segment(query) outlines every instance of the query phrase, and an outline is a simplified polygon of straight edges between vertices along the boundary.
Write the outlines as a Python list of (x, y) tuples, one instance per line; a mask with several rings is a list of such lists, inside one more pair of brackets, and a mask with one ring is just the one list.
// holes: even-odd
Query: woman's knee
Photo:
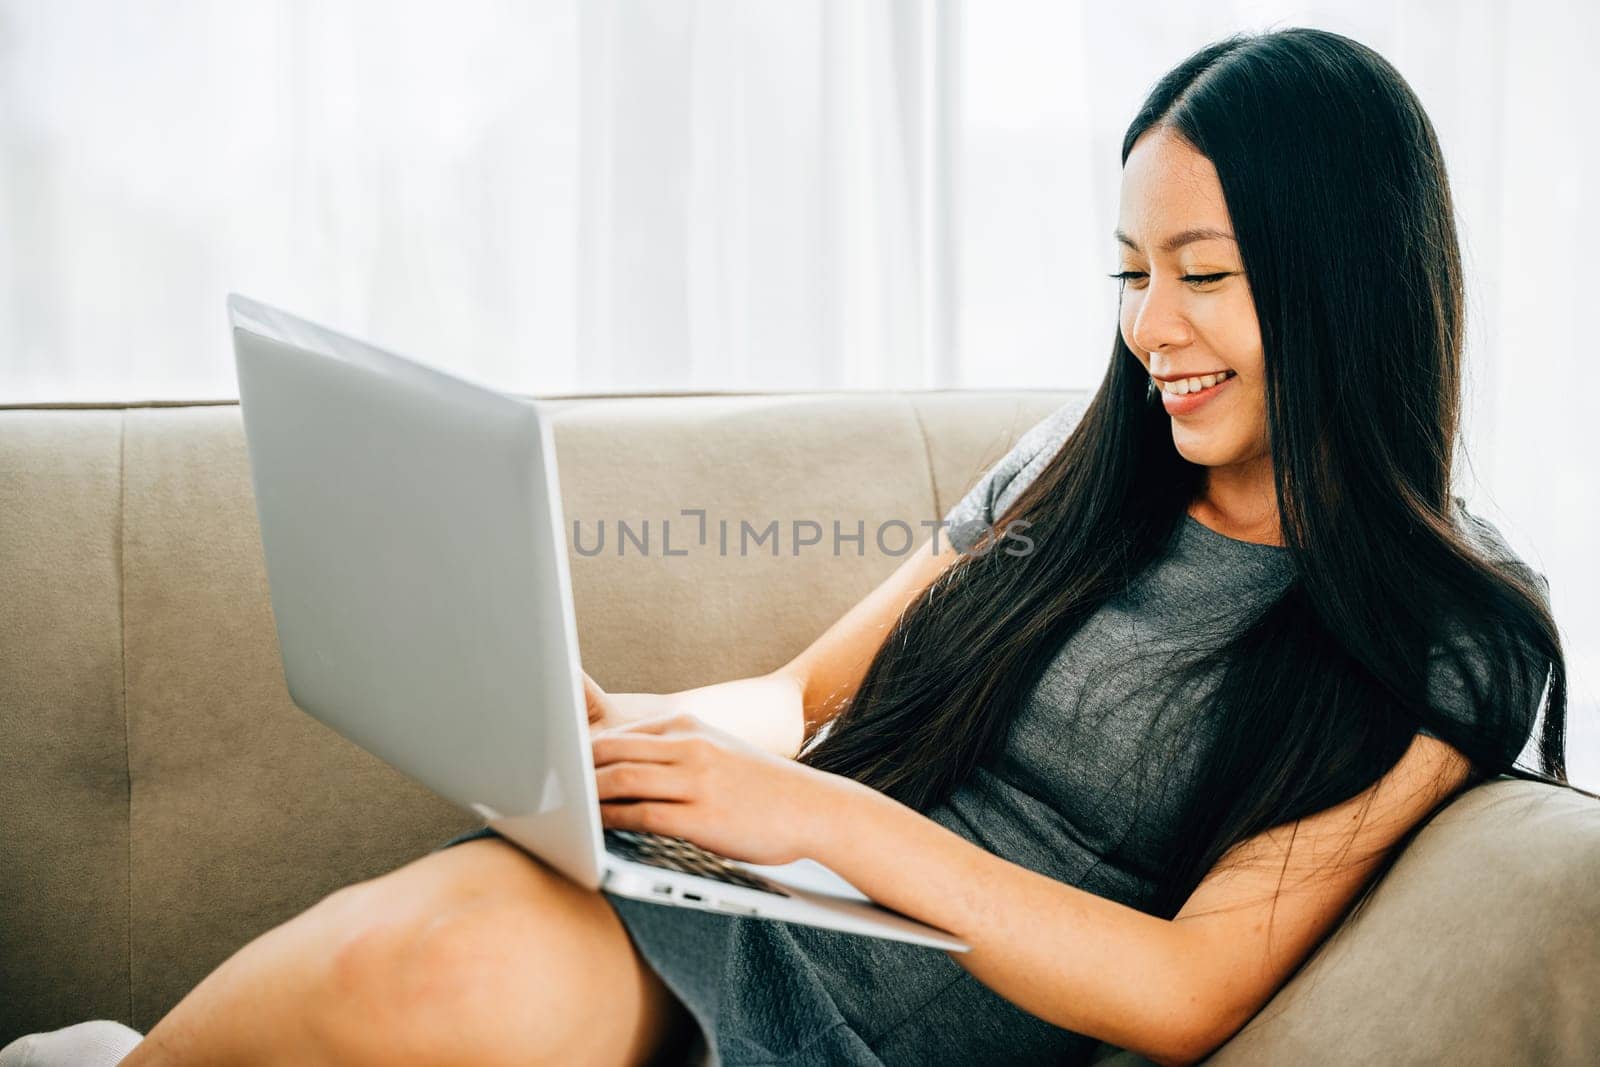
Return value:
[(490, 899), (450, 905), (437, 915), (388, 901), (378, 902), (341, 935), (331, 949), (316, 1006), (320, 1032), (353, 1062), (422, 1063), (485, 1062), (484, 1050), (478, 1045), (500, 1032), (507, 1005), (526, 995), (528, 1008), (535, 1010), (540, 1000), (529, 979), (538, 966), (538, 944), (542, 933), (522, 912)]
[(328, 913), (343, 921), (329, 951), (322, 986), (315, 998), (319, 1029), (353, 1061), (440, 1063), (540, 1062), (557, 1057), (589, 1010), (606, 1005), (565, 1004), (562, 1000), (585, 986), (573, 980), (608, 956), (593, 908), (607, 906), (549, 869), (501, 843), (455, 857), (450, 864), (416, 865), (342, 891), (328, 901)]

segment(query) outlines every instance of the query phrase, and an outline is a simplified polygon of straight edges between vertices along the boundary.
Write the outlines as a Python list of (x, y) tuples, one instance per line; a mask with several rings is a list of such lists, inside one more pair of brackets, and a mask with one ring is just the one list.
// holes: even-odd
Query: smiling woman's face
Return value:
[(1189, 461), (1253, 481), (1261, 480), (1268, 455), (1263, 351), (1256, 313), (1217, 174), (1211, 162), (1168, 131), (1156, 128), (1139, 137), (1123, 168), (1118, 228), (1119, 270), (1126, 272), (1120, 303), (1120, 328), (1124, 341), (1152, 376), (1164, 379), (1231, 371), (1235, 376), (1185, 398), (1163, 394), (1161, 401), (1171, 417), (1174, 446)]

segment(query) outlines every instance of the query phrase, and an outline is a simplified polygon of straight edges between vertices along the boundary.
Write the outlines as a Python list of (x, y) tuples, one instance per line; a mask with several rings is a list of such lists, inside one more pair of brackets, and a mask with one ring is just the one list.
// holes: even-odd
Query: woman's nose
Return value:
[(1192, 331), (1183, 312), (1178, 281), (1163, 282), (1152, 278), (1142, 296), (1130, 335), (1136, 345), (1146, 351), (1154, 351), (1164, 347), (1181, 348), (1192, 339)]

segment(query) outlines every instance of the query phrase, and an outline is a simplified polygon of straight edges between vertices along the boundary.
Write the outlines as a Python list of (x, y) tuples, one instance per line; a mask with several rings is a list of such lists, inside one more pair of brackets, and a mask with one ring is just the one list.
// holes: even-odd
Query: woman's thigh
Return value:
[(693, 1022), (682, 1005), (640, 956), (613, 909), (598, 892), (587, 890), (501, 839), (483, 837), (432, 853), (389, 873), (341, 891), (326, 901), (343, 933), (329, 962), (328, 991), (335, 1042), (377, 1062), (502, 1064), (644, 1064), (662, 1052), (676, 1054), (693, 1034)]

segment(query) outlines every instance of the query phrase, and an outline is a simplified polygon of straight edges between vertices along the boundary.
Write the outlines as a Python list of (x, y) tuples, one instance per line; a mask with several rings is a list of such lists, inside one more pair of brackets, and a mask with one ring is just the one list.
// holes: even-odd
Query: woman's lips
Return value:
[(1173, 416), (1183, 416), (1195, 412), (1217, 395), (1230, 387), (1237, 378), (1235, 374), (1198, 392), (1179, 396), (1161, 390), (1161, 402), (1166, 412)]

